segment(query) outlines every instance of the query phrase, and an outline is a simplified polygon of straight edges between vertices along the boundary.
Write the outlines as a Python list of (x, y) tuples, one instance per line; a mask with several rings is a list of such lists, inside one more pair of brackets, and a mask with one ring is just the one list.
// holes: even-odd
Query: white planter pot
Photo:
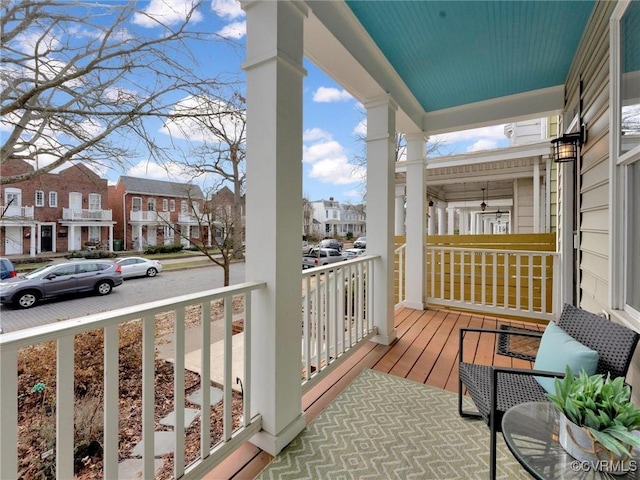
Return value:
[(571, 456), (589, 466), (593, 469), (605, 472), (614, 475), (622, 475), (627, 473), (630, 467), (629, 464), (630, 456), (628, 455), (621, 457), (606, 449), (603, 445), (596, 441), (589, 431), (577, 425), (569, 420), (564, 414), (560, 413), (559, 420), (559, 441), (561, 445)]

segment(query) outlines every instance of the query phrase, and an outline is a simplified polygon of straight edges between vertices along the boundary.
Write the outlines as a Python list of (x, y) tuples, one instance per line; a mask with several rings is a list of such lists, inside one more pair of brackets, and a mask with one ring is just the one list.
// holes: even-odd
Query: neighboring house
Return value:
[(313, 209), (313, 217), (318, 223), (314, 226), (318, 229), (313, 233), (325, 237), (333, 237), (339, 235), (339, 227), (341, 223), (341, 212), (340, 203), (334, 200), (334, 197), (330, 197), (329, 200), (322, 200), (312, 201), (311, 205)]
[(147, 245), (172, 244), (180, 243), (185, 246), (189, 246), (189, 239), (198, 240), (209, 233), (200, 231), (201, 227), (204, 196), (199, 186), (185, 183), (146, 179), (122, 175), (115, 186), (109, 186), (109, 205), (113, 212), (113, 217), (117, 224), (116, 238), (121, 241), (124, 249), (142, 251)]
[[(510, 123), (505, 126), (505, 134), (509, 141), (509, 147), (504, 148), (430, 158), (427, 162), (427, 233), (433, 235), (511, 233), (537, 233), (554, 232), (556, 224), (556, 185), (557, 168), (549, 157), (549, 141), (557, 136), (558, 116)], [(405, 231), (406, 162), (397, 162), (396, 167), (396, 235), (403, 235)]]
[(302, 234), (304, 238), (308, 238), (314, 234), (313, 225), (313, 208), (310, 202), (307, 198), (303, 197), (302, 202)]
[(365, 208), (363, 205), (341, 204), (340, 206), (341, 212), (340, 216), (342, 221), (339, 227), (339, 236), (345, 236), (350, 233), (355, 238), (366, 235), (366, 217)]
[[(232, 225), (232, 211), (235, 199), (234, 191), (225, 186), (212, 195), (207, 202), (207, 210), (211, 213), (213, 222), (216, 226), (216, 230), (215, 234), (219, 243), (224, 236), (224, 230)], [(241, 198), (240, 212), (241, 218), (242, 239), (244, 240), (245, 212), (245, 198), (244, 194)], [(209, 239), (208, 244), (211, 245), (211, 239)]]
[[(114, 222), (110, 210), (104, 209), (108, 194), (108, 182), (83, 164), (77, 163), (57, 173), (46, 173), (28, 180), (8, 185), (2, 185), (0, 196), (2, 203), (0, 225), (0, 255), (17, 255), (28, 254), (32, 256), (45, 252), (63, 252), (82, 249), (88, 246), (112, 250)], [(2, 172), (5, 176), (31, 172), (35, 169), (27, 162), (17, 159), (11, 159), (3, 163)]]

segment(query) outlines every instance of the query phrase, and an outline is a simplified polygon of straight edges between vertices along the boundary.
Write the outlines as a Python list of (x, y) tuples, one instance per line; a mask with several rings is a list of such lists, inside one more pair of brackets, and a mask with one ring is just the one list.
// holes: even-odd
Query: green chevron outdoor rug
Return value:
[[(258, 480), (276, 479), (284, 480), (319, 479), (337, 480), (358, 479), (425, 479), (429, 480), (462, 479), (488, 479), (489, 430), (484, 422), (474, 419), (463, 419), (458, 416), (456, 394), (372, 370), (364, 370), (316, 419), (259, 474)], [(498, 479), (531, 479), (510, 454), (499, 435), (497, 469)]]

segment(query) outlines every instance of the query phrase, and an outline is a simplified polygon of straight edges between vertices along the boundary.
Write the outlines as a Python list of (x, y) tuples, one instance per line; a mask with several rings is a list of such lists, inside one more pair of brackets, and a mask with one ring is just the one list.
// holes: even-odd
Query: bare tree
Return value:
[[(233, 194), (233, 202), (229, 214), (231, 218), (224, 223), (229, 232), (230, 250), (236, 260), (243, 257), (242, 241), (243, 237), (242, 222), (242, 204), (246, 180), (245, 163), (245, 139), (246, 127), (245, 98), (239, 91), (232, 91), (225, 99), (201, 96), (191, 98), (176, 107), (177, 118), (171, 118), (166, 126), (170, 133), (187, 138), (197, 138), (201, 143), (193, 149), (192, 154), (179, 162), (183, 169), (195, 178), (199, 177), (212, 178), (219, 186), (228, 185)], [(187, 119), (183, 113), (188, 111), (197, 112), (196, 116)]]
[[(198, 16), (199, 0), (194, 0), (189, 10), (170, 17), (153, 16), (137, 9), (138, 2), (87, 2), (76, 0), (4, 0), (0, 12), (0, 42), (2, 49), (0, 60), (0, 126), (6, 131), (0, 149), (0, 165), (11, 157), (31, 161), (36, 168), (33, 172), (1, 177), (1, 184), (9, 184), (29, 179), (50, 171), (72, 160), (100, 166), (124, 165), (140, 146), (154, 159), (163, 159), (165, 151), (154, 141), (154, 134), (147, 130), (144, 119), (193, 113), (175, 111), (174, 104), (185, 95), (210, 95), (221, 82), (217, 79), (197, 78), (197, 62), (188, 45), (190, 41), (204, 40), (211, 41), (212, 33), (191, 31), (191, 20)], [(156, 26), (148, 37), (130, 30), (130, 23), (142, 20)], [(167, 9), (175, 8), (170, 0), (166, 0)], [(180, 21), (167, 20), (179, 17)]]
[(242, 224), (235, 224), (236, 220), (232, 207), (226, 199), (230, 197), (233, 198), (233, 193), (227, 188), (219, 184), (207, 190), (205, 194), (204, 208), (201, 210), (195, 206), (200, 202), (191, 196), (192, 191), (187, 188), (186, 193), (189, 198), (190, 214), (197, 222), (199, 234), (194, 236), (191, 231), (179, 228), (174, 224), (168, 221), (164, 221), (165, 225), (171, 229), (180, 237), (188, 242), (190, 246), (205, 255), (215, 264), (223, 268), (224, 286), (228, 286), (230, 282), (230, 266), (233, 260), (238, 257), (238, 249), (242, 253), (242, 242), (236, 244), (232, 237), (234, 231), (242, 231)]

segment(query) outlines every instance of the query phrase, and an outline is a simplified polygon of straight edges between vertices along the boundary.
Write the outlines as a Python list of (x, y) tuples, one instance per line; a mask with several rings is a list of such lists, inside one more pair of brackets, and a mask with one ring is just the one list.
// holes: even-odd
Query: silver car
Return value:
[(160, 261), (147, 259), (142, 257), (128, 257), (117, 260), (117, 263), (121, 266), (123, 278), (140, 277), (144, 276), (149, 277), (154, 277), (162, 271), (162, 265)]
[(43, 266), (26, 274), (3, 281), (0, 285), (0, 303), (12, 303), (21, 308), (29, 308), (35, 305), (41, 299), (82, 292), (94, 292), (100, 295), (108, 295), (113, 288), (123, 283), (120, 265), (108, 260), (84, 260)]

